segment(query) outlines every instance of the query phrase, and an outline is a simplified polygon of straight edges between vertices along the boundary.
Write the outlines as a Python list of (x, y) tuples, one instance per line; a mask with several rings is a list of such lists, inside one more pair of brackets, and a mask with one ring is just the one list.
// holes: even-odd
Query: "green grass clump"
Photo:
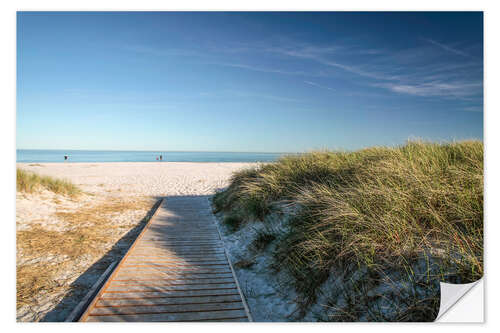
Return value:
[(411, 142), (399, 147), (374, 147), (352, 152), (314, 152), (284, 157), (275, 162), (235, 174), (229, 187), (215, 196), (214, 203), (215, 210), (240, 215), (245, 222), (257, 219), (272, 223), (266, 216), (285, 204), (289, 206), (290, 231), (281, 238), (276, 255), (276, 266), (287, 270), (295, 280), (295, 289), (304, 296), (305, 305), (314, 301), (317, 289), (329, 276), (332, 269), (365, 269), (368, 275), (377, 272), (398, 271), (415, 281), (415, 267), (428, 261), (427, 280), (434, 278), (453, 283), (465, 283), (478, 280), (483, 274), (483, 142), (473, 140), (442, 144), (418, 142)]
[(41, 176), (35, 173), (30, 172), (17, 168), (17, 191), (29, 193), (32, 193), (40, 188), (44, 188), (55, 193), (65, 195), (71, 196), (75, 196), (81, 193), (81, 190), (75, 185), (68, 181), (64, 180), (57, 179), (47, 176)]
[(276, 239), (276, 236), (272, 233), (268, 231), (264, 230), (259, 230), (261, 231), (258, 231), (255, 238), (252, 243), (252, 248), (258, 251), (261, 251), (265, 249), (270, 243)]
[(229, 230), (234, 232), (235, 231), (239, 229), (243, 221), (242, 220), (239, 216), (235, 215), (229, 215), (224, 217), (223, 222), (229, 229)]

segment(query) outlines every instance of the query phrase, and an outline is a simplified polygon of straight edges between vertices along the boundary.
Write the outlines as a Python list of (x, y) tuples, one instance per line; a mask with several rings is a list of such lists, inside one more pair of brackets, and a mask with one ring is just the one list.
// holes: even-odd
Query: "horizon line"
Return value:
[(252, 151), (228, 151), (194, 150), (140, 150), (108, 149), (53, 149), (31, 148), (16, 148), (16, 151), (22, 150), (57, 151), (99, 151), (106, 152), (104, 151), (115, 152), (165, 152), (163, 153), (170, 152), (176, 152), (199, 153), (247, 153), (270, 154), (287, 154), (302, 153), (298, 151), (290, 152), (292, 151), (286, 152), (274, 152)]

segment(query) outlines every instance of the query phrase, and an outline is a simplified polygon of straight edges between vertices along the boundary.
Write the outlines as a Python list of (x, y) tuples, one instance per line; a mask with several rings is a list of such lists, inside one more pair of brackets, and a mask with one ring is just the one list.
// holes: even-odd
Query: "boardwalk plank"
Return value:
[(133, 285), (147, 285), (151, 286), (160, 285), (177, 285), (200, 284), (211, 284), (230, 283), (234, 283), (234, 280), (231, 276), (226, 278), (216, 278), (194, 279), (182, 279), (160, 280), (156, 279), (142, 280), (135, 279), (123, 280), (113, 280), (112, 286)]
[(174, 273), (178, 272), (179, 273), (186, 273), (184, 274), (190, 273), (194, 274), (211, 273), (231, 273), (230, 269), (224, 267), (218, 268), (220, 267), (214, 268), (192, 268), (188, 267), (184, 268), (178, 267), (124, 267), (120, 269), (120, 272), (127, 274), (142, 273), (170, 273), (168, 272)]
[(113, 284), (109, 286), (106, 290), (107, 293), (122, 291), (120, 292), (129, 291), (127, 292), (135, 291), (140, 292), (159, 291), (196, 290), (209, 290), (222, 288), (225, 289), (232, 289), (236, 288), (235, 283), (233, 282), (227, 282), (229, 283), (209, 284), (177, 284), (159, 285), (155, 284), (151, 285), (119, 285)]
[(168, 264), (191, 265), (206, 265), (223, 264), (227, 264), (227, 260), (199, 260), (201, 259), (196, 260), (170, 259), (166, 258), (162, 259), (160, 258), (156, 258), (148, 259), (150, 258), (134, 259), (130, 258), (127, 262), (128, 265), (143, 264)]
[(231, 289), (216, 289), (194, 290), (176, 290), (157, 292), (130, 292), (114, 293), (104, 292), (101, 296), (102, 299), (113, 299), (136, 298), (143, 298), (172, 297), (182, 297), (197, 296), (220, 295), (224, 295), (238, 293), (236, 288)]
[(202, 261), (222, 261), (220, 260), (226, 261), (226, 258), (224, 254), (216, 255), (209, 255), (205, 256), (197, 255), (185, 256), (187, 255), (181, 257), (172, 255), (167, 255), (137, 254), (131, 253), (128, 259), (132, 261), (151, 260), (162, 260), (181, 261), (185, 262)]
[(117, 315), (150, 314), (173, 313), (208, 311), (235, 310), (244, 310), (243, 303), (239, 300), (236, 302), (204, 303), (171, 304), (167, 305), (155, 305), (151, 306), (137, 305), (133, 307), (104, 307), (94, 308), (90, 316), (101, 315)]
[(218, 320), (222, 320), (236, 318), (245, 318), (246, 314), (244, 310), (225, 310), (221, 311), (192, 312), (182, 313), (178, 313), (174, 314), (170, 313), (160, 314), (147, 314), (125, 315), (97, 316), (89, 316), (88, 322), (89, 321), (118, 322), (132, 321), (143, 322), (156, 322), (179, 321), (195, 321)]
[(114, 281), (124, 280), (123, 279), (127, 280), (135, 278), (155, 280), (158, 281), (170, 280), (187, 279), (200, 279), (229, 277), (233, 278), (231, 273), (201, 273), (179, 272), (144, 272), (132, 274), (122, 272), (118, 272), (113, 280)]
[(138, 306), (154, 306), (158, 305), (181, 304), (200, 304), (234, 302), (241, 302), (241, 298), (238, 293), (233, 294), (210, 296), (177, 297), (163, 298), (135, 299), (101, 299), (96, 303), (96, 307), (121, 306), (121, 307)]

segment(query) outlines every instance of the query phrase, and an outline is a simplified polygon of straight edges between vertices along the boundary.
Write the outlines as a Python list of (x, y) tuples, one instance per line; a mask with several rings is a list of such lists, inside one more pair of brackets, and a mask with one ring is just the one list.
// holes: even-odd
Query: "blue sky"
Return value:
[(294, 152), (315, 149), (355, 149), (368, 146), (401, 144), (411, 137), (432, 140), (483, 139), (483, 13), (341, 13), (264, 13), (176, 12), (132, 13), (40, 13), (20, 12), (17, 18), (17, 147), (21, 149), (77, 149)]

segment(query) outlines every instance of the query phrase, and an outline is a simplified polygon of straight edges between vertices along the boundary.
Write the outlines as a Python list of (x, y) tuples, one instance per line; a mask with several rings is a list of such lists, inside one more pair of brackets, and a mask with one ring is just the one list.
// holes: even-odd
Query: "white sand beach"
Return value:
[(127, 192), (126, 195), (139, 196), (196, 195), (204, 195), (211, 194), (218, 188), (226, 186), (227, 182), (233, 171), (253, 165), (255, 163), (203, 163), (181, 162), (113, 162), (109, 163), (17, 163), (18, 167), (44, 175), (60, 178), (67, 179), (79, 186), (84, 190), (94, 193), (113, 192)]
[[(18, 293), (17, 321), (63, 321), (111, 262), (120, 258), (139, 232), (139, 226), (158, 197), (186, 195), (212, 195), (216, 189), (225, 187), (233, 172), (254, 165), (253, 163), (192, 163), (170, 162), (114, 162), (110, 163), (18, 163), (17, 168), (60, 179), (69, 180), (85, 192), (77, 198), (71, 198), (44, 190), (33, 193), (17, 192), (16, 205)], [(89, 249), (74, 253), (72, 243), (58, 245), (60, 240), (73, 237), (88, 244)], [(25, 277), (27, 281), (21, 281), (20, 276)]]

